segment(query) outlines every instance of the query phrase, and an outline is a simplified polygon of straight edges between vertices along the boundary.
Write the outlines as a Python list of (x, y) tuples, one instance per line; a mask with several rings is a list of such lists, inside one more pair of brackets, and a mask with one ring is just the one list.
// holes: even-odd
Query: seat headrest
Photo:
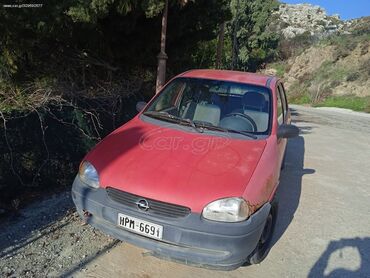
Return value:
[(265, 103), (266, 102), (265, 98), (261, 93), (255, 92), (248, 92), (244, 94), (243, 99), (243, 103), (244, 107), (253, 109), (254, 110), (262, 111), (264, 109)]

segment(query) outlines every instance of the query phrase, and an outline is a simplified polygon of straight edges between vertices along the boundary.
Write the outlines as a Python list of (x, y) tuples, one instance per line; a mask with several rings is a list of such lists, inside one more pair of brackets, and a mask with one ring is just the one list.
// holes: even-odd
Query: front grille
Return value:
[(109, 187), (106, 190), (108, 197), (114, 201), (127, 206), (135, 208), (141, 211), (138, 207), (136, 203), (140, 200), (144, 199), (148, 202), (149, 208), (145, 213), (175, 218), (184, 217), (190, 214), (191, 210), (186, 207), (168, 203), (163, 202), (143, 197), (119, 190)]

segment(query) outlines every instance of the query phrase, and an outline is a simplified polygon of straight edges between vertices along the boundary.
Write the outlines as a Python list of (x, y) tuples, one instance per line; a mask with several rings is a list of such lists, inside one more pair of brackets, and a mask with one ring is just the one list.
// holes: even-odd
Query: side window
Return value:
[(288, 110), (288, 105), (285, 91), (284, 87), (282, 83), (280, 83), (280, 89), (281, 97), (283, 104), (284, 115), (286, 115), (286, 114)]
[(278, 86), (277, 95), (277, 112), (278, 124), (280, 125), (284, 123), (284, 116), (285, 118), (284, 111), (284, 107), (283, 102), (281, 96), (280, 89), (280, 85)]

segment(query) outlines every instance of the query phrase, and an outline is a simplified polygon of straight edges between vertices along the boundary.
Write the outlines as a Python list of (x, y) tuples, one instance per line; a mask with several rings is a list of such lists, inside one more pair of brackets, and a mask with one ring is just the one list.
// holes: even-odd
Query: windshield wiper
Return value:
[(177, 119), (177, 117), (168, 113), (169, 112), (161, 111), (148, 111), (143, 113), (144, 115), (151, 116), (157, 118), (162, 118), (169, 119), (167, 118), (173, 119)]
[(148, 112), (144, 112), (143, 114), (150, 117), (162, 119), (166, 120), (170, 120), (172, 122), (176, 122), (177, 124), (178, 120), (177, 117), (176, 117), (172, 115), (167, 112), (160, 111), (162, 112), (154, 111), (146, 111)]
[(239, 131), (231, 129), (229, 129), (217, 126), (205, 124), (205, 123), (200, 124), (202, 125), (197, 125), (205, 129), (218, 131), (225, 132), (235, 133), (244, 135), (253, 139), (257, 139), (258, 137), (255, 135), (245, 131)]
[(195, 124), (193, 120), (186, 118), (178, 118), (182, 120), (181, 121), (186, 123), (190, 125), (192, 128), (193, 126), (193, 129), (200, 133), (203, 133), (203, 130), (198, 128), (197, 124)]
[(208, 124), (207, 124), (203, 122), (195, 122), (190, 119), (186, 118), (181, 118), (168, 113), (169, 112), (163, 111), (148, 111), (143, 113), (145, 114), (143, 115), (148, 115), (149, 116), (171, 121), (174, 122), (181, 124), (185, 123), (192, 127), (195, 130), (200, 133), (203, 133), (203, 129), (205, 129), (219, 131), (229, 133), (227, 132), (241, 134), (245, 136), (249, 137), (253, 139), (257, 139), (258, 137), (257, 136), (245, 131), (239, 131), (225, 128)]
[(200, 133), (201, 133), (204, 131), (200, 129), (197, 126), (191, 119), (178, 117), (168, 113), (169, 112), (161, 111), (148, 111), (143, 114), (146, 115), (159, 118), (161, 119), (168, 120), (181, 124), (185, 123), (192, 127), (195, 130)]

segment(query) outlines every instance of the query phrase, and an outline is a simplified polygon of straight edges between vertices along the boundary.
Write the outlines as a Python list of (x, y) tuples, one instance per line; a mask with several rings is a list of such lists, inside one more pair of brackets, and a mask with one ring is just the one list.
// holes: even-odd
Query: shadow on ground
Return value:
[[(332, 278), (337, 277), (370, 277), (370, 237), (361, 238), (357, 237), (358, 238), (353, 238), (336, 240), (332, 241), (328, 244), (327, 249), (323, 253), (318, 260), (311, 269), (308, 278), (324, 277), (328, 277)], [(358, 257), (358, 262), (351, 261), (349, 266), (346, 262), (347, 258), (344, 254), (346, 248), (350, 248), (356, 252)], [(335, 259), (342, 260), (342, 264), (346, 266), (336, 267), (330, 271), (330, 262)], [(352, 261), (353, 259), (353, 254), (350, 254)], [(334, 263), (337, 266), (338, 262)]]
[(305, 144), (303, 135), (288, 141), (286, 152), (286, 162), (285, 169), (281, 172), (279, 189), (277, 191), (277, 196), (279, 203), (279, 208), (277, 221), (272, 242), (272, 246), (278, 241), (287, 229), (290, 224), (294, 219), (294, 215), (298, 207), (301, 194), (302, 181), (302, 177), (307, 174), (311, 174), (315, 173), (315, 169), (305, 169), (304, 164)]
[(122, 242), (118, 240), (114, 240), (114, 241), (103, 248), (104, 249), (99, 250), (99, 252), (98, 254), (94, 254), (83, 260), (79, 263), (71, 267), (65, 272), (61, 274), (60, 273), (60, 277), (65, 278), (69, 277), (73, 277), (73, 274), (81, 270), (87, 265), (91, 262), (95, 260), (99, 257), (105, 254), (110, 250)]

